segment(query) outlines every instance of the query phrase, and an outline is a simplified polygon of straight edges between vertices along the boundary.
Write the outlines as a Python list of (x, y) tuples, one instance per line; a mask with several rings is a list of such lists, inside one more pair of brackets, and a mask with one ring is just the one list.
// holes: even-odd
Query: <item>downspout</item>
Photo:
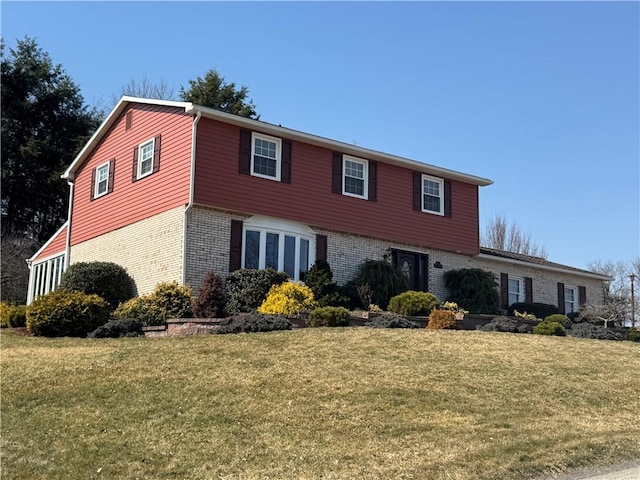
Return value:
[(182, 272), (182, 283), (186, 285), (187, 261), (187, 218), (189, 212), (193, 206), (194, 202), (195, 165), (196, 159), (197, 126), (201, 117), (202, 113), (199, 109), (192, 126), (192, 145), (191, 154), (190, 179), (189, 202), (184, 211), (183, 230), (183, 249), (182, 253), (183, 257)]
[(75, 177), (72, 172), (67, 178), (68, 184), (70, 187), (69, 202), (68, 213), (67, 230), (65, 248), (65, 261), (64, 268), (66, 272), (70, 264), (71, 237), (72, 223), (73, 200), (74, 188), (74, 183)]

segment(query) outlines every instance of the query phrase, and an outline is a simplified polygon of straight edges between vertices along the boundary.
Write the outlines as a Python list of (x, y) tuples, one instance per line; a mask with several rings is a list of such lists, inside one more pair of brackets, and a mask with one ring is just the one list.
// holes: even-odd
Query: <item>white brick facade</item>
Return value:
[(138, 295), (148, 294), (154, 289), (157, 283), (176, 281), (182, 284), (182, 262), (184, 207), (179, 207), (86, 241), (71, 248), (70, 262), (109, 261), (125, 267), (134, 280)]

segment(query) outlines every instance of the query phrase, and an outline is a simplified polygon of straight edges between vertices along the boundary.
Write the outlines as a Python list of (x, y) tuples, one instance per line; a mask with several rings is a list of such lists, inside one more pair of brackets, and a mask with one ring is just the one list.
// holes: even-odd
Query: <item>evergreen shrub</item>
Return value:
[(33, 335), (40, 336), (57, 337), (62, 336), (83, 337), (108, 321), (108, 311), (107, 302), (95, 294), (87, 294), (83, 292), (60, 289), (37, 298), (27, 307), (26, 320), (26, 326)]
[(205, 277), (196, 297), (194, 298), (192, 308), (194, 315), (199, 318), (214, 318), (223, 316), (225, 301), (223, 284), (220, 278), (211, 270)]
[(587, 322), (582, 323), (577, 323), (572, 325), (570, 333), (572, 337), (604, 340), (608, 340), (619, 341), (623, 339), (623, 336), (612, 330), (607, 328), (602, 325), (597, 325)]
[(292, 324), (284, 317), (276, 315), (269, 315), (263, 314), (253, 311), (254, 312), (236, 314), (223, 320), (216, 331), (219, 334), (241, 333), (264, 332), (282, 330), (292, 330)]
[(350, 311), (343, 307), (334, 307), (329, 306), (318, 308), (310, 312), (307, 323), (313, 327), (335, 327), (348, 326), (350, 321)]
[(446, 271), (443, 276), (444, 282), (450, 293), (449, 301), (455, 302), (461, 307), (471, 313), (492, 314), (498, 314), (500, 310), (500, 301), (497, 286), (496, 279), (493, 273), (479, 269), (459, 269)]
[(110, 338), (129, 337), (142, 336), (142, 325), (140, 321), (133, 319), (112, 319), (105, 324), (99, 327), (87, 335), (90, 338)]
[(438, 307), (439, 303), (440, 303), (437, 297), (431, 293), (409, 290), (393, 297), (389, 300), (388, 310), (393, 313), (409, 316), (428, 316), (434, 308)]
[(272, 286), (282, 284), (288, 280), (288, 276), (283, 272), (278, 272), (273, 269), (256, 270), (254, 269), (241, 269), (230, 273), (225, 284), (225, 292), (227, 300), (226, 309), (226, 313), (230, 315), (243, 312), (249, 312), (258, 308), (265, 299), (269, 291)]
[(188, 318), (192, 316), (191, 308), (192, 298), (192, 287), (180, 285), (176, 282), (159, 283), (151, 294), (133, 298), (121, 304), (113, 313), (113, 317), (117, 319), (133, 319), (137, 320), (144, 326), (161, 325), (165, 323), (167, 319), (176, 318)]
[(519, 324), (518, 320), (504, 316), (494, 317), (489, 323), (482, 325), (478, 325), (476, 329), (481, 331), (490, 332), (524, 333), (528, 333), (528, 329), (526, 325)]
[(310, 288), (299, 282), (290, 281), (277, 285), (273, 285), (269, 291), (265, 300), (258, 309), (259, 313), (267, 314), (290, 315), (295, 315), (304, 312), (308, 312), (316, 307), (313, 294)]
[(563, 327), (567, 328), (571, 327), (572, 322), (571, 321), (566, 315), (562, 314), (553, 314), (546, 317), (544, 317), (544, 321), (551, 322), (555, 322), (560, 323)]
[(563, 325), (560, 322), (543, 320), (537, 325), (533, 329), (533, 333), (538, 335), (561, 336), (566, 336), (567, 332)]
[(60, 288), (68, 290), (72, 290), (81, 291), (88, 294), (96, 294), (107, 301), (109, 309), (113, 311), (118, 305), (134, 296), (134, 283), (124, 267), (111, 262), (79, 262), (72, 265), (63, 273), (60, 284)]
[(10, 327), (13, 328), (26, 327), (26, 305), (13, 305), (3, 302), (0, 305), (0, 325), (4, 328)]
[(162, 310), (153, 300), (150, 295), (133, 298), (119, 305), (117, 309), (113, 312), (112, 317), (119, 320), (133, 319), (139, 322), (144, 326), (148, 326), (163, 325), (166, 320)]
[(338, 307), (347, 305), (349, 299), (344, 295), (340, 293), (340, 288), (333, 280), (333, 274), (329, 265), (325, 260), (317, 260), (312, 266), (306, 276), (304, 282), (312, 291), (315, 299), (319, 307), (332, 306)]
[(419, 328), (418, 324), (409, 320), (402, 316), (396, 314), (390, 313), (384, 313), (377, 316), (370, 321), (364, 324), (365, 326), (373, 328), (410, 328), (412, 329)]
[[(369, 304), (375, 304), (386, 310), (391, 298), (409, 289), (409, 284), (407, 278), (401, 273), (399, 269), (393, 267), (389, 262), (382, 260), (367, 260), (361, 263), (353, 280), (354, 286), (368, 286), (371, 292)], [(369, 305), (363, 305), (364, 309), (368, 309)]]

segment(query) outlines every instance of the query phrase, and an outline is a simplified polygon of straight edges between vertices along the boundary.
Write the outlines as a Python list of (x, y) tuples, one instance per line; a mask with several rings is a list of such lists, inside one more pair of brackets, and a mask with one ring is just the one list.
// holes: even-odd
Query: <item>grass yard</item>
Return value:
[(4, 331), (1, 340), (1, 478), (12, 479), (352, 479), (523, 479), (580, 466), (640, 458), (640, 346), (632, 343), (475, 332), (353, 328), (335, 329), (321, 328), (262, 334), (104, 340), (31, 338)]

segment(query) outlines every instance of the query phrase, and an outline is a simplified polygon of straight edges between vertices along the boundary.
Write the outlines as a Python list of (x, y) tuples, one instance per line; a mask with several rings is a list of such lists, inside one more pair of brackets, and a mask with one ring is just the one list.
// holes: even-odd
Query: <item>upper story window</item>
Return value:
[(251, 174), (260, 177), (280, 181), (281, 177), (281, 156), (282, 146), (281, 139), (256, 133), (254, 132), (252, 136), (251, 169)]
[(422, 211), (440, 215), (444, 215), (444, 183), (443, 179), (422, 174)]
[(342, 191), (343, 195), (351, 196), (366, 199), (368, 198), (368, 161), (344, 155), (343, 158), (343, 166)]
[(150, 175), (160, 170), (160, 158), (161, 138), (160, 134), (142, 143), (134, 148), (134, 152), (132, 180), (134, 182)]
[(523, 278), (513, 277), (509, 276), (508, 281), (508, 293), (509, 297), (508, 304), (511, 305), (515, 303), (524, 302)]
[(569, 286), (565, 285), (564, 290), (564, 304), (565, 314), (579, 311), (578, 292), (577, 287)]
[(94, 198), (97, 198), (108, 193), (109, 181), (109, 176), (110, 162), (106, 162), (96, 168), (94, 188)]

